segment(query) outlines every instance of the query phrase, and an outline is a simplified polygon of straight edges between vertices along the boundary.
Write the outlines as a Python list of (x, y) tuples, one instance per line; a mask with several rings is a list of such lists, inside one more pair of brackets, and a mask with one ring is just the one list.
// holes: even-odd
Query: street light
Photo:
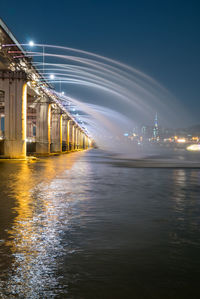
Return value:
[(34, 42), (32, 41), (30, 41), (29, 44), (29, 46), (32, 46), (30, 47), (34, 46)]
[(55, 78), (54, 74), (51, 74), (50, 76), (50, 80), (51, 78), (52, 80)]

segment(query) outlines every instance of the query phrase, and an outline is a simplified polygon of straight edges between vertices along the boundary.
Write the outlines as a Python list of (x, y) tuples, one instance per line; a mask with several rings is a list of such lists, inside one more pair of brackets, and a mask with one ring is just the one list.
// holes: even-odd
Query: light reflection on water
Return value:
[[(74, 155), (65, 161), (61, 158), (45, 160), (43, 164), (42, 171), (25, 162), (20, 166), (17, 172), (10, 174), (8, 188), (10, 189), (7, 195), (12, 197), (15, 201), (15, 206), (12, 211), (17, 215), (10, 230), (7, 230), (8, 237), (4, 245), (10, 249), (14, 259), (11, 268), (7, 274), (7, 280), (1, 286), (4, 295), (11, 296), (16, 294), (20, 294), (29, 298), (40, 296), (53, 296), (59, 288), (58, 280), (55, 276), (56, 266), (56, 261), (63, 253), (63, 249), (60, 243), (60, 236), (67, 228), (70, 215), (70, 202), (76, 199), (69, 188), (69, 183), (71, 175), (70, 170), (78, 157)], [(76, 186), (77, 193), (83, 193), (85, 189), (83, 185)], [(80, 173), (88, 170), (79, 168)]]
[(192, 273), (197, 274), (199, 265), (198, 261), (193, 261), (200, 246), (199, 221), (200, 204), (199, 200), (200, 174), (199, 170), (174, 169), (138, 169), (116, 166), (114, 161), (104, 157), (101, 152), (90, 151), (45, 159), (34, 163), (21, 162), (17, 163), (0, 163), (1, 175), (0, 189), (1, 193), (0, 252), (0, 298), (9, 298), (74, 298), (187, 298), (188, 294), (196, 291), (195, 277), (191, 277)]

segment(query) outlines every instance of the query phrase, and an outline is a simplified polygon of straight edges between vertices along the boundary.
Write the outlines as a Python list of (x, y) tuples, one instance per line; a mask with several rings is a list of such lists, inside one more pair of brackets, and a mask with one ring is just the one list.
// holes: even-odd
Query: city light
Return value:
[(193, 142), (194, 141), (198, 141), (197, 142), (199, 141), (199, 137), (192, 137)]
[(189, 146), (187, 148), (188, 151), (200, 151), (200, 144), (193, 144)]
[(186, 141), (186, 139), (185, 138), (184, 138), (177, 139), (177, 142), (180, 143), (185, 143)]

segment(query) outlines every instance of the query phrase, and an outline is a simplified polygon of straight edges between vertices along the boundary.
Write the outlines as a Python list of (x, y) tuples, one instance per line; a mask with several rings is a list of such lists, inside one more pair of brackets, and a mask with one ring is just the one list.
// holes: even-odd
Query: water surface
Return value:
[(55, 157), (45, 158), (35, 162), (0, 162), (0, 298), (133, 298), (137, 299), (199, 298), (200, 261), (200, 169), (174, 168), (135, 168), (133, 162), (113, 159), (98, 149)]

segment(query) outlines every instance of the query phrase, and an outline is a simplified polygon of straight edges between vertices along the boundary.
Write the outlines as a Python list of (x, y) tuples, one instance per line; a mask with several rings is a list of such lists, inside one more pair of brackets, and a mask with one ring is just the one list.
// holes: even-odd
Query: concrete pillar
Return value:
[(67, 115), (63, 114), (62, 119), (62, 151), (66, 151), (68, 149), (67, 146), (67, 120), (68, 122), (67, 117)]
[(76, 149), (79, 149), (79, 130), (77, 126), (76, 129)]
[(84, 148), (87, 149), (87, 137), (88, 136), (84, 135)]
[(85, 135), (85, 148), (88, 149), (88, 136)]
[(85, 133), (82, 134), (83, 138), (82, 137), (83, 144), (83, 149), (85, 149)]
[(57, 110), (52, 111), (52, 136), (51, 151), (54, 152), (61, 152), (62, 150), (62, 115), (60, 109), (55, 109)]
[(4, 151), (4, 155), (10, 158), (26, 158), (26, 129), (27, 107), (27, 91), (26, 76), (24, 72), (18, 72), (0, 71), (0, 89), (5, 92), (5, 134)]
[(71, 120), (70, 119), (68, 125), (69, 123), (69, 150), (74, 150), (74, 130), (73, 121)]
[(84, 149), (84, 133), (82, 131), (82, 140), (81, 138), (82, 142), (82, 149)]
[(78, 135), (78, 139), (79, 149), (81, 149), (81, 133), (82, 135), (80, 128), (78, 130), (79, 134)]
[(70, 148), (69, 146), (70, 136), (69, 138), (70, 130), (70, 121), (71, 120), (67, 119), (67, 135), (66, 144), (68, 152)]
[(83, 133), (83, 149), (85, 149), (85, 133)]
[(88, 147), (89, 149), (91, 146), (91, 141), (88, 137), (88, 143), (87, 141)]
[(78, 149), (77, 148), (76, 145), (77, 145), (76, 140), (76, 128), (74, 124), (73, 126), (73, 132), (74, 130), (73, 138), (74, 150)]
[(87, 149), (87, 135), (85, 133), (84, 138), (84, 148)]
[(70, 136), (69, 138), (70, 132), (70, 121), (67, 115), (65, 115), (64, 117), (63, 115), (62, 122), (62, 141), (63, 147), (65, 150), (69, 150), (70, 148), (69, 149)]
[(79, 140), (80, 147), (82, 150), (83, 148), (83, 134), (81, 130), (80, 129), (79, 138), (80, 142)]
[(51, 105), (48, 99), (49, 98), (43, 97), (39, 103), (37, 104), (36, 113), (36, 152), (41, 154), (50, 153), (50, 145), (51, 139), (50, 135), (51, 115)]
[(79, 141), (80, 131), (78, 127), (77, 128), (77, 149), (79, 149), (80, 145), (79, 143), (80, 139)]
[(78, 148), (78, 143), (77, 139), (78, 135), (78, 129), (76, 125), (74, 125), (74, 149), (77, 150)]

